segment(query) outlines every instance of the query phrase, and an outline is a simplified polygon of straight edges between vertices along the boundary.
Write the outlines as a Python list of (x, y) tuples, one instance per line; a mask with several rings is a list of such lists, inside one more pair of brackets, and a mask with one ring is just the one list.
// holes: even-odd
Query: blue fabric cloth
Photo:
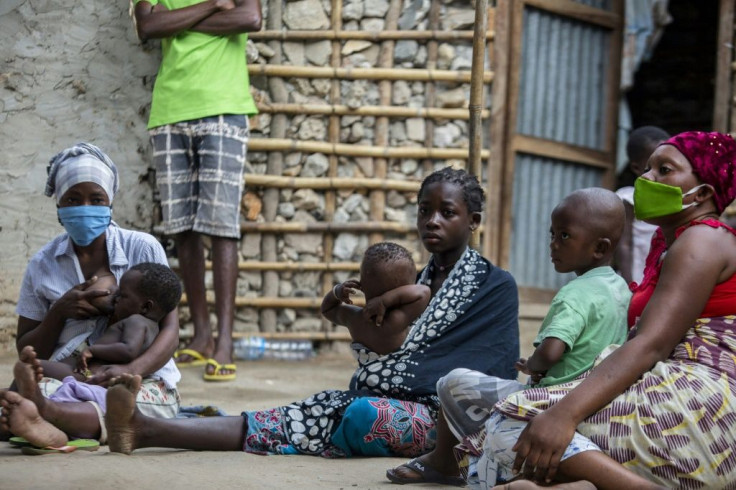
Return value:
[[(408, 456), (431, 449), (434, 444), (433, 425), (422, 424), (424, 409), (434, 421), (439, 405), (435, 387), (439, 378), (454, 368), (463, 367), (507, 379), (515, 379), (517, 375), (514, 365), (519, 356), (518, 311), (518, 292), (511, 274), (494, 266), (473, 250), (468, 249), (433, 298), (425, 311), (413, 325), (402, 347), (393, 353), (380, 355), (357, 343), (352, 346), (359, 363), (347, 391), (331, 390), (318, 393), (304, 400), (271, 410), (244, 413), (249, 422), (244, 449), (251, 453), (284, 454), (283, 447), (293, 447), (301, 453), (327, 456), (372, 455), (383, 450), (355, 443), (356, 438), (363, 440), (375, 439), (376, 419), (369, 415), (353, 418), (354, 412), (349, 408), (354, 403), (372, 403), (363, 399), (374, 398), (400, 400), (408, 403), (396, 404), (384, 410), (374, 410), (375, 415), (388, 416), (412, 428), (412, 435), (405, 434), (397, 440), (414, 441), (411, 445), (393, 444), (390, 453), (399, 456)], [(434, 267), (431, 262), (420, 274), (419, 280), (426, 283), (432, 276)], [(399, 435), (403, 429), (397, 426), (390, 430)], [(335, 440), (332, 434), (344, 434)]]
[(341, 449), (346, 456), (360, 455), (365, 456), (385, 456), (400, 455), (408, 457), (418, 456), (434, 448), (436, 437), (435, 422), (427, 405), (388, 398), (369, 397), (356, 399), (346, 408), (342, 421), (332, 435), (332, 444)]

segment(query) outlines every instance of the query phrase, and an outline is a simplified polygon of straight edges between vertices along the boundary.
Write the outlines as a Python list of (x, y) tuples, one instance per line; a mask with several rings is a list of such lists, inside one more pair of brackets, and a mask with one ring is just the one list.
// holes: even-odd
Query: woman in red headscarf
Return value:
[(732, 488), (736, 479), (736, 231), (718, 220), (720, 215), (736, 196), (736, 143), (730, 136), (718, 133), (686, 132), (665, 140), (649, 158), (647, 171), (636, 181), (634, 202), (636, 217), (657, 225), (642, 283), (634, 288), (628, 317), (632, 328), (629, 339), (621, 347), (611, 346), (587, 375), (564, 385), (515, 393), (499, 404), (488, 425), (477, 470), (480, 480), (490, 486), (520, 474), (529, 480), (508, 483), (509, 488), (533, 488), (536, 484), (587, 480), (598, 488)]

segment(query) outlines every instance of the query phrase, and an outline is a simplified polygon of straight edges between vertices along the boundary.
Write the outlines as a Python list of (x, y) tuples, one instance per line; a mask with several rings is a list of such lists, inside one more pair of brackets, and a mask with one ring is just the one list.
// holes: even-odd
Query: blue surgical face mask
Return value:
[(74, 243), (80, 246), (87, 246), (95, 239), (104, 233), (109, 225), (111, 220), (111, 207), (105, 206), (84, 205), (80, 206), (62, 207), (57, 209), (59, 221), (65, 229)]

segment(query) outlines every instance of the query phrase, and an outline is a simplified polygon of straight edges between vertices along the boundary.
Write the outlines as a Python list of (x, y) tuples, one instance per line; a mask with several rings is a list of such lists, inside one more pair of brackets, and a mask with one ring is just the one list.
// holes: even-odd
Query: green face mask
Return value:
[(682, 194), (682, 189), (676, 186), (672, 186), (656, 182), (641, 178), (637, 178), (634, 185), (634, 214), (637, 219), (643, 220), (675, 214), (689, 207), (698, 206), (697, 201), (687, 205), (683, 205), (683, 198), (697, 191), (704, 183), (693, 188), (685, 194)]

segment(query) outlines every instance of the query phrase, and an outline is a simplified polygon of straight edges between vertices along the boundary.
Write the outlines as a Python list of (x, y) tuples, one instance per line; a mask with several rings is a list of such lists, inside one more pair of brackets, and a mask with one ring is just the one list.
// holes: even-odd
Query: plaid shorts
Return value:
[(156, 170), (156, 180), (160, 195), (165, 234), (175, 234), (190, 230), (208, 235), (229, 238), (240, 238), (240, 204), (244, 183), (243, 177), (249, 130), (248, 116), (242, 115), (221, 115), (156, 127), (149, 131), (153, 150), (153, 158)]

